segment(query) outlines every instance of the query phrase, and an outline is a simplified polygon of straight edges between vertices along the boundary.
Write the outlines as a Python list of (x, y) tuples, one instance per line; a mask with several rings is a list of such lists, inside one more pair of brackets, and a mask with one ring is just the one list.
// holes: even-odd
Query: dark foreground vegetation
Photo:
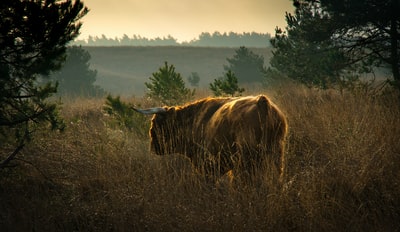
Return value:
[[(130, 131), (113, 123), (113, 119), (103, 113), (104, 99), (92, 100), (82, 99), (64, 103), (61, 113), (67, 126), (64, 132), (40, 132), (21, 152), (16, 161), (17, 167), (0, 169), (0, 227), (2, 231), (398, 231), (400, 227), (400, 142), (400, 112), (398, 98), (391, 92), (380, 93), (372, 97), (364, 92), (343, 92), (306, 89), (298, 86), (287, 87), (266, 92), (288, 116), (290, 133), (286, 154), (287, 158), (287, 173), (283, 189), (269, 181), (268, 171), (258, 174), (265, 177), (262, 186), (255, 187), (242, 183), (235, 183), (231, 186), (209, 184), (192, 168), (187, 160), (177, 155), (161, 157), (148, 153), (149, 138), (138, 130)], [(144, 99), (124, 99), (146, 107), (148, 102)]]

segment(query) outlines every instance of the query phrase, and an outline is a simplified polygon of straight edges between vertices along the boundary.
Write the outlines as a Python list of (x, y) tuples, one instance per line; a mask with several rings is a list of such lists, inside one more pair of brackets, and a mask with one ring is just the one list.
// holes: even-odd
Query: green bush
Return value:
[(246, 89), (238, 87), (238, 82), (237, 78), (234, 73), (230, 70), (228, 70), (224, 77), (221, 77), (217, 79), (215, 79), (213, 83), (210, 83), (210, 88), (212, 92), (213, 92), (215, 96), (227, 96), (225, 95), (232, 96), (236, 96), (234, 95), (240, 96), (245, 90)]
[(185, 87), (185, 84), (181, 76), (181, 74), (176, 72), (174, 65), (169, 65), (166, 61), (164, 66), (159, 68), (158, 72), (153, 73), (150, 78), (150, 83), (145, 82), (145, 86), (149, 89), (148, 90), (147, 96), (166, 105), (178, 105), (183, 103), (193, 98), (195, 90), (191, 90)]
[(134, 111), (130, 105), (121, 101), (120, 96), (113, 97), (109, 94), (106, 98), (105, 106), (103, 108), (104, 111), (114, 119), (111, 123), (111, 125), (134, 132), (141, 136), (147, 136), (147, 132), (149, 127), (148, 119), (143, 114), (139, 114)]

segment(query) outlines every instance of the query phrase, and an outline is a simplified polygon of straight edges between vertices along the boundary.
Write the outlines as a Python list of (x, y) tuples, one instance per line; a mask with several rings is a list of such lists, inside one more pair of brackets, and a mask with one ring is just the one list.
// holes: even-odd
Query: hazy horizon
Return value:
[(269, 47), (271, 36), (269, 33), (262, 34), (253, 32), (240, 34), (231, 32), (222, 34), (219, 32), (210, 33), (201, 33), (196, 40), (192, 40), (188, 42), (178, 42), (177, 39), (171, 36), (167, 37), (147, 38), (140, 35), (134, 35), (130, 36), (125, 34), (121, 37), (110, 38), (104, 35), (100, 36), (90, 36), (85, 39), (75, 39), (72, 45), (93, 46), (186, 46), (209, 47), (238, 47), (242, 46), (249, 47)]
[(274, 30), (276, 26), (285, 27), (286, 23), (284, 18), (285, 12), (289, 12), (293, 11), (292, 0), (275, 1), (269, 0), (230, 1), (226, 0), (208, 0), (197, 2), (192, 2), (181, 0), (150, 0), (146, 1), (136, 0), (120, 0), (118, 3), (105, 0), (84, 0), (85, 5), (91, 10), (82, 20), (83, 24), (81, 30), (81, 34), (78, 39), (85, 39), (89, 36), (99, 36), (104, 35), (110, 38), (120, 38), (125, 34), (129, 36), (136, 35), (140, 35), (147, 38), (167, 37), (169, 35), (175, 38), (180, 42), (187, 42), (197, 38), (201, 33), (206, 32), (212, 33), (216, 31), (223, 33), (235, 32), (236, 33), (249, 33), (253, 32), (274, 34)]

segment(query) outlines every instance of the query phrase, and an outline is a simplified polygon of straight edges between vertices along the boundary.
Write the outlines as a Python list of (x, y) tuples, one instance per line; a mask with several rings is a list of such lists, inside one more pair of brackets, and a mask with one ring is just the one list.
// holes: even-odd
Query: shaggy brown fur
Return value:
[(251, 174), (256, 170), (264, 165), (267, 159), (271, 160), (282, 175), (284, 168), (284, 149), (287, 132), (287, 122), (285, 117), (279, 109), (264, 95), (255, 96), (226, 98), (206, 98), (183, 106), (171, 107), (164, 107), (165, 112), (153, 115), (150, 132), (151, 140), (151, 150), (159, 155), (178, 153), (188, 156), (196, 167), (202, 168), (207, 173), (217, 177), (222, 175), (232, 169)]

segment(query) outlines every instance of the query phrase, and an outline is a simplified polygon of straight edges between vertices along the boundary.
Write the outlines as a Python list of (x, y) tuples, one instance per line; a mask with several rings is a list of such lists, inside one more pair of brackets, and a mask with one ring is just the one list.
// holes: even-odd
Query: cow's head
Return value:
[(139, 109), (133, 108), (134, 110), (143, 114), (149, 115), (153, 115), (151, 123), (150, 133), (151, 141), (151, 151), (158, 155), (162, 155), (174, 153), (178, 152), (179, 149), (177, 136), (178, 138), (180, 131), (177, 120), (177, 115), (175, 107), (157, 107), (159, 108)]

